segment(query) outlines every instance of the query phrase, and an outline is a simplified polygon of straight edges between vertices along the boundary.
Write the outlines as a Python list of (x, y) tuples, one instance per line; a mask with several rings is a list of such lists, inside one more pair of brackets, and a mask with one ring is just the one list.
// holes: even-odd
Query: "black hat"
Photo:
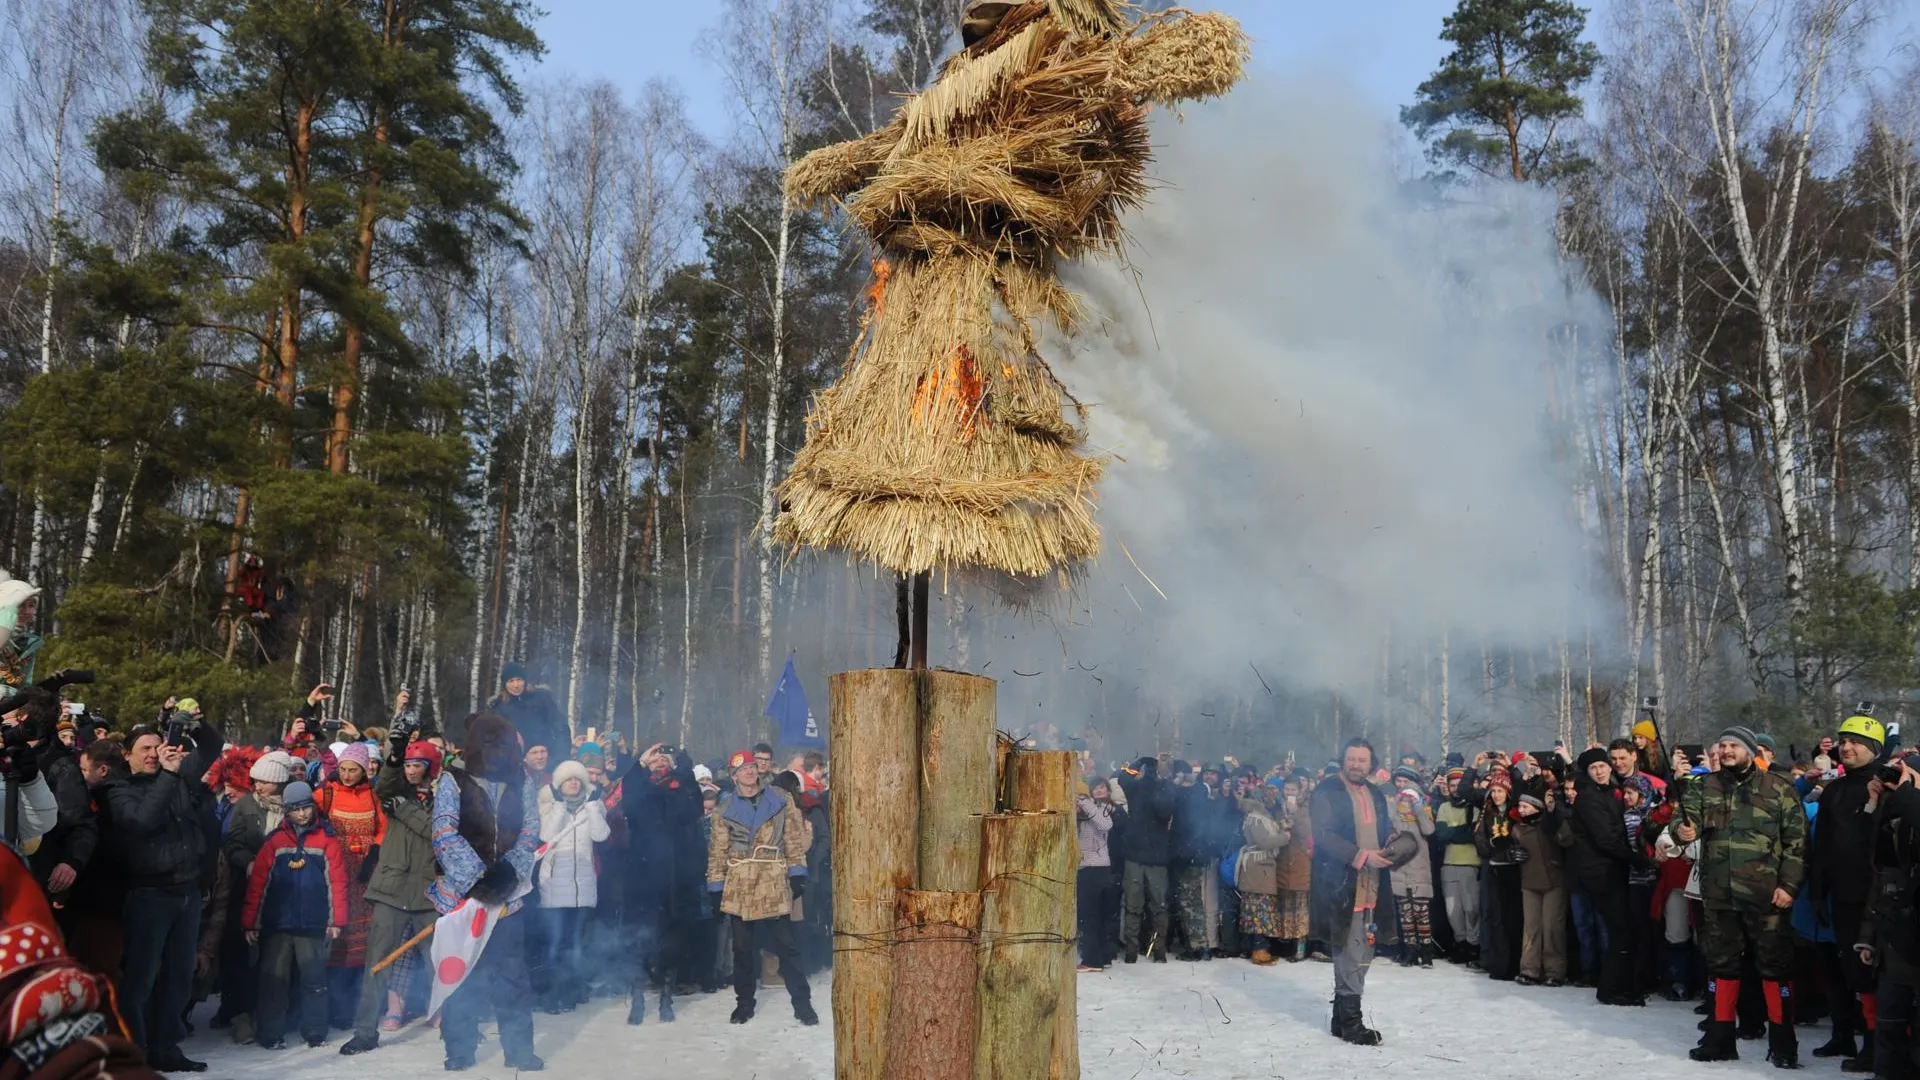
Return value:
[(1446, 755), (1445, 761), (1445, 765), (1448, 769), (1465, 766), (1465, 759), (1463, 754), (1459, 752), (1452, 752)]
[(501, 678), (502, 683), (516, 679), (527, 680), (529, 675), (524, 665), (518, 662), (509, 662), (503, 668)]
[(1580, 754), (1576, 761), (1578, 768), (1584, 772), (1594, 764), (1610, 764), (1609, 752), (1604, 748), (1592, 747)]

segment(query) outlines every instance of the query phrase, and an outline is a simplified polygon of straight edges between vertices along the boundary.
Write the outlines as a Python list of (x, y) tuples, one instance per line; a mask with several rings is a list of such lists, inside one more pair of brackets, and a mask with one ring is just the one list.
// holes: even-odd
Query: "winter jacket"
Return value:
[(1174, 815), (1175, 801), (1170, 786), (1155, 775), (1147, 774), (1135, 775), (1123, 773), (1118, 781), (1126, 795), (1128, 822), (1126, 834), (1126, 861), (1147, 866), (1168, 866), (1171, 859), (1171, 826)]
[(1081, 867), (1110, 867), (1111, 860), (1108, 844), (1108, 837), (1113, 825), (1112, 815), (1106, 806), (1097, 802), (1090, 796), (1083, 795), (1077, 797), (1077, 823)]
[(1568, 866), (1575, 883), (1591, 893), (1602, 893), (1626, 883), (1628, 870), (1639, 858), (1628, 837), (1623, 805), (1614, 786), (1596, 784), (1583, 774), (1578, 778), (1571, 822), (1573, 841), (1569, 851)]
[(244, 882), (250, 872), (255, 856), (269, 833), (278, 828), (283, 816), (279, 808), (275, 807), (270, 817), (268, 808), (261, 804), (255, 795), (247, 794), (234, 802), (227, 818), (222, 845), (224, 855), (234, 880)]
[(197, 744), (176, 773), (162, 769), (150, 774), (134, 774), (108, 784), (106, 795), (111, 814), (116, 851), (126, 871), (129, 887), (173, 887), (199, 884), (210, 845), (206, 826), (213, 794), (198, 779), (210, 769), (223, 742), (219, 732), (203, 721)]
[(562, 800), (551, 804), (541, 814), (540, 835), (545, 852), (538, 865), (539, 905), (544, 908), (576, 908), (597, 906), (597, 870), (594, 864), (593, 843), (607, 839), (610, 834), (604, 803), (591, 799), (572, 810)]
[(624, 857), (626, 902), (633, 912), (690, 917), (700, 910), (702, 885), (706, 876), (708, 853), (707, 838), (699, 828), (703, 810), (701, 792), (690, 767), (677, 767), (660, 782), (637, 763), (623, 776), (618, 810), (625, 823), (627, 847)]
[(1288, 843), (1283, 854), (1277, 861), (1276, 889), (1281, 892), (1300, 892), (1310, 890), (1313, 862), (1313, 826), (1309, 806), (1310, 800), (1298, 803), (1292, 814), (1286, 814), (1284, 801), (1276, 807), (1276, 811), (1285, 815), (1278, 819), (1278, 825), (1288, 834)]
[(1522, 866), (1521, 884), (1524, 889), (1537, 892), (1551, 891), (1566, 886), (1566, 850), (1573, 842), (1572, 828), (1564, 809), (1556, 805), (1554, 810), (1544, 811), (1530, 818), (1520, 818), (1515, 821), (1513, 831), (1517, 842), (1528, 854)]
[(1443, 866), (1479, 867), (1482, 860), (1475, 841), (1478, 812), (1474, 806), (1450, 798), (1442, 801), (1435, 814), (1436, 826), (1434, 840), (1444, 847)]
[(1827, 784), (1817, 802), (1819, 827), (1811, 832), (1807, 842), (1806, 887), (1811, 903), (1818, 906), (1829, 900), (1841, 904), (1865, 904), (1871, 892), (1872, 878), (1859, 870), (1872, 859), (1876, 831), (1874, 815), (1866, 810), (1869, 782), (1879, 762), (1847, 773)]
[(1908, 965), (1920, 965), (1920, 913), (1916, 913), (1916, 901), (1920, 895), (1920, 847), (1920, 789), (1902, 785), (1884, 793), (1876, 814), (1876, 832), (1871, 864), (1873, 887), (1855, 944), (1871, 946), (1884, 954), (1889, 952)]
[(1394, 896), (1402, 898), (1432, 899), (1434, 895), (1431, 861), (1425, 855), (1425, 840), (1434, 834), (1436, 827), (1430, 808), (1418, 792), (1411, 792), (1405, 798), (1396, 793), (1388, 797), (1391, 819), (1389, 833), (1408, 832), (1423, 838), (1419, 855), (1390, 873)]
[[(453, 769), (446, 769), (435, 782), (432, 807), (432, 845), (441, 873), (428, 888), (428, 897), (437, 912), (444, 914), (459, 906), (490, 868), (461, 829), (461, 787)], [(538, 798), (531, 782), (521, 779), (519, 805), (521, 809), (520, 826), (514, 843), (498, 858), (514, 870), (516, 885), (530, 884), (539, 842)], [(481, 777), (467, 777), (467, 782), (478, 787), (496, 815), (507, 792), (506, 784)], [(524, 903), (524, 896), (506, 903), (505, 914), (517, 913)]]
[(264, 841), (250, 870), (242, 921), (245, 930), (271, 933), (323, 934), (330, 927), (345, 927), (347, 920), (348, 889), (345, 847), (321, 819), (302, 828), (287, 820)]
[(1698, 866), (1703, 904), (1714, 910), (1772, 911), (1772, 894), (1777, 887), (1793, 896), (1803, 884), (1806, 819), (1799, 796), (1788, 780), (1752, 767), (1740, 774), (1725, 768), (1690, 781), (1683, 796), (1679, 817), (1694, 824), (1702, 841)]
[(1291, 839), (1288, 829), (1275, 819), (1263, 802), (1249, 798), (1241, 798), (1239, 808), (1244, 812), (1241, 821), (1241, 831), (1244, 844), (1237, 853), (1236, 886), (1241, 893), (1273, 896), (1279, 894), (1279, 863), (1287, 855)]
[(571, 754), (570, 730), (564, 714), (552, 692), (543, 687), (530, 687), (517, 697), (502, 693), (489, 702), (489, 711), (507, 720), (521, 737), (523, 751), (537, 745), (548, 747), (550, 764), (557, 764)]
[(1171, 824), (1171, 862), (1190, 865), (1211, 863), (1217, 856), (1220, 845), (1219, 817), (1211, 792), (1203, 785), (1197, 783), (1190, 786), (1171, 786), (1173, 809)]
[(721, 893), (720, 911), (748, 921), (791, 917), (792, 893), (789, 878), (806, 878), (807, 828), (799, 809), (783, 791), (768, 786), (749, 798), (736, 793), (716, 812), (707, 865), (708, 890)]
[(54, 868), (65, 863), (77, 873), (83, 870), (91, 860), (99, 838), (98, 826), (91, 808), (91, 801), (77, 757), (71, 749), (57, 739), (48, 739), (36, 751), (40, 771), (54, 799), (58, 815), (53, 828), (44, 834), (38, 847), (28, 859), (37, 880), (44, 884)]
[(376, 866), (366, 889), (367, 900), (403, 911), (421, 914), (434, 909), (426, 894), (438, 871), (432, 844), (432, 812), (430, 796), (424, 798), (407, 782), (403, 763), (383, 765), (375, 785), (386, 824)]

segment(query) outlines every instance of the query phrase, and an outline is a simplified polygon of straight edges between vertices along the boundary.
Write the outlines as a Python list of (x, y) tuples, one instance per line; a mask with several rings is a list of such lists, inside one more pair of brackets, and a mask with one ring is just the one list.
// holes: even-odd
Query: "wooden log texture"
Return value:
[[(1040, 751), (1016, 750), (1010, 763), (1008, 789), (1011, 809), (1019, 811), (1054, 811), (1064, 813), (1074, 824), (1069, 865), (1077, 876), (1079, 861), (1076, 786), (1079, 758), (1071, 751)], [(1062, 944), (1060, 998), (1054, 1015), (1049, 1076), (1055, 1080), (1071, 1080), (1079, 1075), (1077, 1020), (1077, 973), (1076, 969), (1077, 889), (1067, 890), (1064, 924), (1069, 941)]]
[(1072, 900), (1076, 869), (1072, 855), (1076, 822), (1070, 814), (1051, 812), (995, 814), (984, 819), (982, 940), (979, 986), (979, 1032), (974, 1071), (975, 1080), (1045, 1080), (1052, 1075), (1054, 1057), (1051, 1048), (1066, 973), (1062, 972), (1072, 934)]
[(887, 1030), (889, 1042), (885, 1062), (885, 1080), (972, 1080), (977, 1023), (978, 946), (982, 904), (980, 893), (902, 890), (898, 895), (894, 953), (894, 982)]
[(995, 810), (996, 750), (995, 712), (997, 683), (993, 680), (957, 672), (931, 671), (921, 673), (920, 722), (918, 887), (928, 891), (973, 892), (980, 888), (981, 820)]
[(898, 891), (913, 885), (917, 857), (918, 781), (915, 673), (901, 668), (843, 672), (829, 677), (829, 748), (836, 775), (829, 794), (834, 857), (833, 924), (835, 957), (832, 995), (836, 1080), (883, 1080), (887, 1026), (892, 988), (891, 942)]
[(994, 750), (994, 769), (993, 796), (996, 801), (995, 812), (1002, 812), (1012, 809), (1011, 799), (1012, 763), (1016, 748), (1014, 740), (1005, 732), (996, 731)]

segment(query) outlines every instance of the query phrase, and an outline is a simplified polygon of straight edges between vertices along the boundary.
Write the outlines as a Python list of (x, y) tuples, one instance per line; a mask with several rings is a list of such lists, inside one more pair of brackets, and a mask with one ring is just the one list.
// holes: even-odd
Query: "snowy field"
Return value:
[[(1589, 1080), (1619, 1075), (1641, 1080), (1771, 1075), (1762, 1041), (1741, 1043), (1741, 1063), (1705, 1066), (1688, 1061), (1684, 1052), (1698, 1040), (1691, 1006), (1656, 1001), (1641, 1009), (1599, 1007), (1588, 990), (1517, 987), (1442, 964), (1426, 972), (1381, 964), (1370, 973), (1367, 1020), (1385, 1034), (1385, 1046), (1361, 1049), (1337, 1042), (1327, 1033), (1332, 968), (1312, 961), (1261, 969), (1243, 961), (1123, 966), (1079, 978), (1082, 1075), (1090, 1080), (1346, 1080), (1390, 1070), (1399, 1077)], [(793, 1021), (783, 989), (762, 989), (758, 1017), (743, 1029), (727, 1025), (732, 993), (679, 999), (676, 1023), (625, 1026), (626, 1002), (598, 1001), (562, 1017), (535, 1013), (536, 1045), (550, 1075), (585, 1080), (827, 1080), (833, 1075), (828, 994), (822, 978), (814, 989), (824, 1024), (808, 1030)], [(344, 1059), (337, 1051), (342, 1032), (325, 1048), (266, 1052), (207, 1031), (203, 1029), (185, 1048), (190, 1056), (210, 1062), (209, 1078), (292, 1080), (377, 1076), (381, 1080), (420, 1080), (444, 1076), (439, 1035), (416, 1022), (368, 1055)], [(1839, 1075), (1837, 1062), (1813, 1060), (1807, 1050), (1825, 1039), (1823, 1027), (1801, 1029), (1804, 1076)], [(495, 1039), (487, 1038), (470, 1078), (508, 1078)]]

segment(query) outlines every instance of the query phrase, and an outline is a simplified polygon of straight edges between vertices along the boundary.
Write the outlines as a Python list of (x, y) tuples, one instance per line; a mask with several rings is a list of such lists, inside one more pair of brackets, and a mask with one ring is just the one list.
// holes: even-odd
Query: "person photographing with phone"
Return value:
[(1806, 818), (1798, 793), (1789, 780), (1758, 767), (1760, 739), (1750, 728), (1735, 725), (1722, 732), (1712, 751), (1721, 768), (1687, 783), (1672, 835), (1681, 845), (1700, 840), (1699, 878), (1704, 920), (1701, 945), (1710, 982), (1711, 1013), (1705, 1035), (1689, 1056), (1697, 1061), (1738, 1060), (1735, 1026), (1743, 956), (1750, 956), (1761, 979), (1769, 1023), (1769, 1059), (1777, 1068), (1799, 1068), (1790, 985), (1794, 961), (1790, 911), (1804, 877)]
[(1871, 850), (1871, 887), (1858, 934), (1853, 942), (1841, 941), (1874, 976), (1877, 1025), (1870, 1045), (1873, 1075), (1888, 1078), (1912, 1074), (1913, 1037), (1910, 1028), (1920, 1013), (1920, 911), (1915, 908), (1920, 892), (1920, 752), (1874, 767), (1869, 787), (1874, 827)]

